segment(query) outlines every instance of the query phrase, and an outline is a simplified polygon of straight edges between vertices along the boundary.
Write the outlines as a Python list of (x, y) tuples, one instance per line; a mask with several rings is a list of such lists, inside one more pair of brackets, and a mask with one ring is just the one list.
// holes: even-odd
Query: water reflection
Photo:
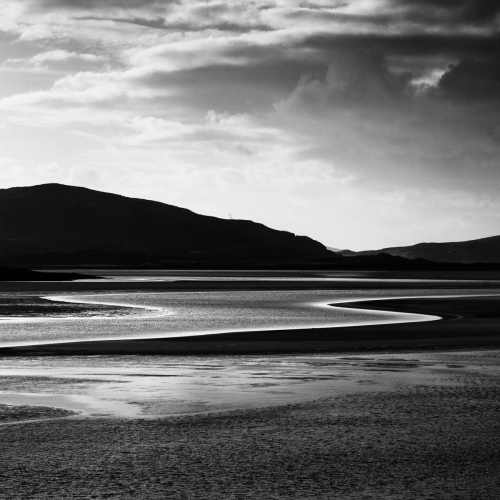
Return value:
[[(334, 291), (299, 290), (295, 291), (241, 291), (163, 292), (80, 293), (61, 296), (51, 296), (44, 300), (45, 305), (65, 304), (64, 314), (47, 313), (50, 307), (40, 307), (37, 316), (34, 297), (28, 313), (23, 317), (11, 315), (0, 324), (1, 346), (85, 340), (184, 336), (202, 333), (209, 334), (233, 331), (274, 329), (279, 328), (295, 329), (305, 327), (340, 326), (425, 320), (431, 318), (420, 315), (338, 308), (330, 305), (347, 301), (388, 297), (429, 295), (426, 290), (411, 291), (405, 290), (342, 290)], [(449, 294), (449, 290), (432, 290), (432, 294)], [(14, 294), (9, 294), (6, 299), (12, 301)], [(73, 314), (66, 314), (74, 307)]]

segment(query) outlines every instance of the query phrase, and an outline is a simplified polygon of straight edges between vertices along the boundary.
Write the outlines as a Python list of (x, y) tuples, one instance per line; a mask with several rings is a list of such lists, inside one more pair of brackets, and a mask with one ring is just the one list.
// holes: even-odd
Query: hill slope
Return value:
[(500, 263), (500, 235), (486, 238), (461, 242), (437, 243), (422, 243), (411, 246), (386, 248), (378, 250), (355, 252), (348, 251), (348, 250), (340, 252), (343, 256), (352, 256), (375, 255), (381, 253), (412, 259), (420, 258), (433, 261), (440, 262), (475, 263), (479, 262), (486, 263)]
[(73, 252), (91, 249), (118, 252), (126, 252), (193, 260), (215, 260), (222, 259), (240, 261), (290, 260), (305, 260), (327, 257), (331, 254), (324, 245), (309, 238), (271, 229), (261, 224), (243, 220), (227, 220), (197, 214), (189, 210), (157, 202), (130, 198), (83, 188), (56, 184), (46, 184), (30, 187), (23, 187), (0, 190), (0, 254), (2, 258), (15, 255), (60, 252)]

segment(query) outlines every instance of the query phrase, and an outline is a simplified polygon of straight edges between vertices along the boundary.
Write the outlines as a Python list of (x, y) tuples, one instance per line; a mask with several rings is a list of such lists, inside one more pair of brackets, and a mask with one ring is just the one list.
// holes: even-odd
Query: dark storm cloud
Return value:
[(301, 8), (288, 12), (283, 16), (288, 20), (298, 20), (303, 21), (307, 19), (311, 21), (335, 22), (339, 23), (361, 25), (359, 24), (387, 25), (394, 21), (394, 17), (388, 14), (384, 15), (363, 15), (342, 13), (330, 8), (328, 9), (305, 9)]
[[(498, 150), (500, 110), (498, 100), (500, 96), (500, 38), (483, 29), (469, 30), (454, 29), (418, 30), (400, 26), (400, 30), (372, 31), (353, 30), (349, 33), (318, 33), (298, 41), (294, 48), (298, 54), (301, 49), (312, 52), (314, 58), (329, 67), (324, 78), (303, 78), (290, 97), (277, 106), (278, 113), (313, 139), (307, 154), (312, 158), (334, 159), (341, 165), (346, 165), (364, 179), (396, 179), (409, 185), (424, 185), (431, 177), (435, 186), (459, 189), (470, 186), (489, 192), (492, 180), (499, 178), (498, 162), (500, 155)], [(424, 77), (432, 77), (425, 83), (418, 83)]]
[(339, 53), (330, 58), (328, 70), (324, 78), (315, 79), (312, 75), (304, 78), (297, 88), (295, 97), (299, 97), (304, 105), (314, 108), (316, 113), (321, 113), (329, 109), (343, 110), (350, 109), (369, 114), (375, 109), (377, 113), (390, 114), (404, 105), (408, 99), (409, 74), (394, 74), (389, 71), (384, 55), (380, 53), (373, 53), (350, 51)]
[(434, 96), (445, 96), (457, 99), (476, 99), (480, 100), (496, 98), (500, 95), (500, 37), (483, 35), (437, 34), (402, 35), (391, 35), (371, 34), (367, 35), (347, 34), (338, 35), (324, 34), (310, 37), (303, 42), (303, 46), (317, 51), (325, 61), (334, 60), (341, 54), (358, 57), (386, 59), (393, 57), (406, 58), (420, 58), (420, 65), (425, 66), (426, 58), (428, 66), (432, 67), (431, 57), (445, 57), (451, 60), (438, 86), (438, 91)]
[(498, 58), (491, 60), (482, 60), (466, 59), (457, 64), (450, 67), (449, 71), (443, 75), (439, 83), (438, 90), (442, 92), (447, 96), (462, 100), (481, 100), (500, 99), (500, 55)]
[(333, 34), (325, 33), (311, 36), (307, 38), (301, 43), (304, 47), (313, 48), (326, 54), (347, 50), (370, 51), (379, 51), (385, 54), (420, 56), (447, 55), (461, 58), (479, 56), (496, 56), (500, 51), (500, 36), (446, 34), (399, 34), (395, 35), (375, 34)]
[(500, 12), (500, 3), (496, 0), (393, 0), (392, 4), (395, 9), (406, 7), (405, 18), (411, 20), (419, 22), (432, 21), (434, 20), (440, 23), (457, 23), (480, 24), (488, 24), (494, 21), (496, 17)]
[(341, 9), (348, 4), (341, 4), (334, 6), (325, 6), (301, 5), (297, 8), (288, 10), (283, 14), (283, 18), (291, 21), (296, 20), (303, 23), (308, 20), (312, 22), (335, 23), (353, 27), (356, 33), (356, 27), (379, 27), (400, 25), (404, 32), (409, 30), (409, 24), (425, 28), (432, 28), (438, 31), (445, 28), (471, 27), (478, 28), (492, 28), (500, 11), (500, 2), (487, 0), (389, 0), (385, 6), (381, 4), (370, 12), (346, 12)]

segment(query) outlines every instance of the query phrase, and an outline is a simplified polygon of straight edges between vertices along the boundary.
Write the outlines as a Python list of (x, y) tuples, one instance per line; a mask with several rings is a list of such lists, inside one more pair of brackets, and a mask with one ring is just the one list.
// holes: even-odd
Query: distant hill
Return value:
[(325, 247), (330, 251), (336, 253), (342, 252), (342, 250), (337, 248), (331, 247)]
[(344, 256), (363, 256), (376, 255), (382, 253), (412, 259), (417, 259), (419, 258), (437, 262), (470, 263), (500, 263), (500, 235), (486, 238), (461, 242), (437, 243), (422, 243), (410, 246), (385, 248), (378, 250), (374, 250), (355, 252), (348, 250), (341, 251), (340, 254)]
[(70, 253), (77, 260), (66, 264), (78, 263), (78, 258), (91, 259), (109, 259), (114, 254), (118, 260), (130, 255), (132, 259), (149, 260), (152, 255), (155, 261), (233, 261), (237, 262), (284, 261), (307, 261), (313, 259), (328, 258), (331, 254), (324, 245), (305, 236), (297, 236), (289, 232), (275, 230), (255, 222), (244, 220), (229, 220), (197, 214), (189, 210), (157, 202), (131, 198), (84, 188), (57, 184), (46, 184), (37, 186), (0, 189), (0, 261), (5, 262), (13, 259), (16, 264), (32, 265), (19, 257), (29, 255), (40, 266), (40, 255), (50, 254), (53, 260), (55, 253)]
[(371, 255), (364, 255), (356, 254), (351, 256), (347, 255), (336, 259), (331, 259), (328, 268), (338, 270), (390, 271), (493, 271), (500, 272), (500, 263), (472, 263), (438, 262), (419, 258), (411, 259), (392, 255), (385, 253), (378, 253)]
[(96, 279), (96, 277), (94, 276), (76, 273), (50, 272), (45, 272), (33, 271), (25, 268), (0, 266), (0, 281), (72, 281), (80, 279)]

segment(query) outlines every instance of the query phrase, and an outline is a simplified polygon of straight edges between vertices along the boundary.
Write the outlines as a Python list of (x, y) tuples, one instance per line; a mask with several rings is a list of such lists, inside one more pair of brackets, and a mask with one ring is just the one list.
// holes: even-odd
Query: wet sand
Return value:
[[(4, 358), (0, 366), (0, 404), (53, 407), (77, 412), (82, 417), (103, 416), (133, 418), (149, 418), (256, 408), (266, 406), (280, 406), (357, 392), (386, 390), (395, 384), (434, 383), (446, 376), (453, 369), (440, 359), (427, 359), (420, 354), (389, 355), (293, 354), (279, 355), (268, 354), (264, 355), (164, 356), (108, 356)], [(469, 367), (480, 372), (484, 368), (479, 364)]]
[(73, 415), (77, 415), (77, 413), (72, 411), (59, 408), (39, 406), (19, 405), (0, 404), (0, 425), (11, 423), (19, 423), (20, 421), (31, 420), (42, 420), (54, 418), (61, 418)]
[[(500, 496), (500, 402), (499, 351), (411, 354), (402, 359), (400, 355), (382, 355), (377, 366), (375, 360), (366, 363), (367, 382), (375, 369), (382, 377), (385, 369), (392, 382), (375, 390), (360, 391), (293, 404), (199, 415), (149, 419), (71, 418), (0, 426), (0, 458), (1, 498), (7, 500), (44, 499), (208, 499), (315, 499), (416, 499), (497, 500)], [(417, 378), (418, 365), (425, 362), (440, 363), (444, 368), (435, 367), (433, 380)], [(415, 377), (406, 377), (413, 370)]]
[(500, 346), (500, 296), (450, 297), (377, 300), (347, 303), (342, 306), (348, 307), (407, 312), (438, 316), (444, 318), (436, 321), (348, 327), (324, 328), (306, 328), (298, 330), (272, 330), (251, 332), (247, 331), (212, 335), (203, 335), (178, 338), (102, 341), (92, 341), (0, 348), (0, 356), (53, 355), (107, 355), (130, 354), (153, 355), (207, 354), (294, 353), (327, 352), (375, 352), (379, 351), (466, 348), (495, 348)]
[[(483, 297), (402, 299), (364, 302), (362, 307), (436, 315), (444, 319), (422, 323), (240, 333), (173, 339), (87, 342), (1, 349), (1, 356), (45, 356), (49, 355), (162, 354), (191, 355), (240, 354), (346, 352), (346, 363), (363, 358), (365, 374), (349, 389), (321, 396), (312, 391), (309, 400), (271, 405), (262, 401), (262, 407), (175, 416), (137, 415), (133, 418), (79, 416), (67, 410), (38, 406), (0, 406), (0, 447), (0, 498), (7, 500), (44, 499), (206, 499), (345, 500), (447, 499), (464, 500), (500, 498), (500, 297)], [(433, 363), (430, 376), (421, 376), (426, 363)], [(487, 347), (486, 352), (463, 351)], [(335, 389), (335, 378), (325, 382)], [(358, 302), (344, 307), (361, 307)], [(146, 414), (152, 408), (143, 405)]]

